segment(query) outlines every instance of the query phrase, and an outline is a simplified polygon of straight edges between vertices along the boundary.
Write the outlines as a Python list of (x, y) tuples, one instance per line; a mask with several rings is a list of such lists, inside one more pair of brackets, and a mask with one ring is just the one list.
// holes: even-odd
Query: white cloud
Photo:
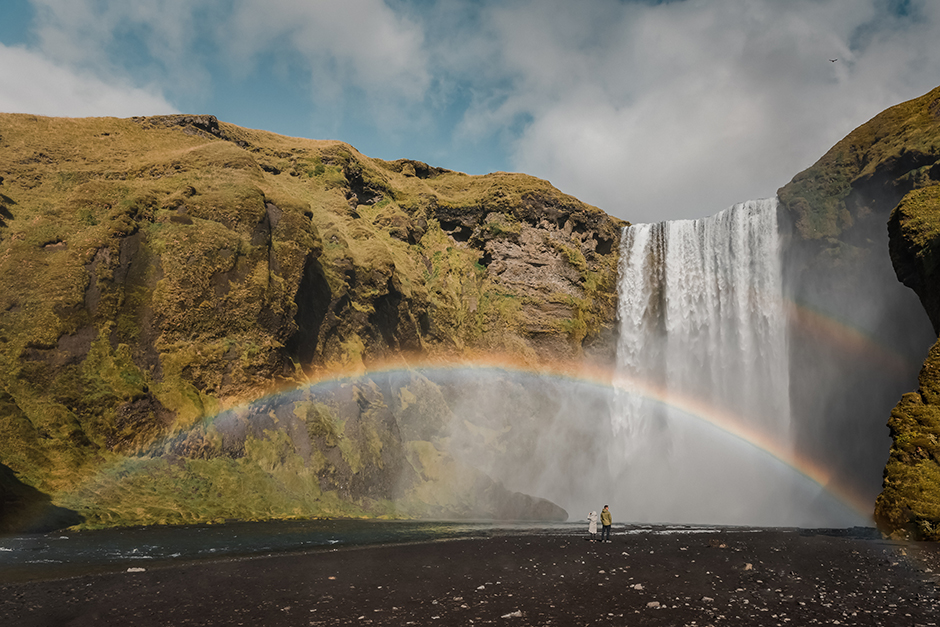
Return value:
[[(661, 4), (619, 0), (523, 0), (507, 3), (466, 0), (153, 0), (143, 3), (114, 0), (31, 0), (37, 12), (34, 52), (5, 48), (2, 54), (27, 57), (1, 66), (9, 85), (0, 101), (44, 111), (71, 102), (73, 110), (101, 116), (126, 101), (133, 115), (169, 106), (161, 95), (188, 104), (238, 99), (240, 104), (264, 111), (266, 92), (251, 81), (266, 74), (310, 87), (309, 100), (278, 104), (279, 110), (303, 109), (319, 130), (336, 129), (338, 140), (346, 133), (388, 137), (403, 155), (466, 151), (483, 159), (490, 148), (502, 168), (506, 145), (512, 168), (551, 180), (558, 188), (631, 221), (703, 216), (748, 198), (769, 196), (851, 130), (890, 105), (920, 95), (940, 83), (940, 2), (912, 0), (905, 5), (878, 0), (686, 0)], [(898, 5), (911, 7), (913, 18), (891, 13)], [(59, 103), (45, 94), (67, 94)], [(34, 69), (20, 74), (23, 63)]]
[(125, 117), (137, 115), (165, 114), (174, 112), (175, 108), (156, 91), (144, 89), (120, 82), (109, 82), (89, 74), (72, 70), (53, 63), (40, 54), (18, 47), (7, 47), (0, 43), (0, 85), (4, 86), (0, 93), (0, 111), (66, 117), (106, 116)]
[(92, 67), (115, 74), (126, 71), (131, 64), (143, 58), (142, 52), (146, 51), (152, 65), (173, 72), (178, 79), (186, 75), (199, 64), (192, 64), (193, 46), (199, 36), (199, 31), (213, 22), (203, 18), (213, 16), (214, 10), (220, 8), (217, 1), (193, 2), (186, 0), (149, 0), (145, 2), (126, 2), (91, 0), (32, 0), (37, 16), (35, 31), (38, 47), (47, 56), (58, 63), (79, 67)]
[(237, 61), (252, 63), (253, 58), (267, 50), (287, 47), (307, 60), (315, 71), (315, 78), (325, 78), (329, 73), (333, 79), (358, 86), (383, 89), (420, 100), (429, 81), (422, 49), (423, 33), (417, 25), (395, 13), (381, 0), (327, 0), (313, 3), (302, 0), (269, 0), (265, 2), (242, 0), (234, 8), (221, 48), (232, 53)]
[(532, 119), (513, 147), (515, 168), (551, 180), (556, 186), (612, 213), (636, 222), (708, 215), (747, 198), (769, 196), (855, 127), (890, 105), (926, 92), (940, 83), (940, 46), (936, 3), (912, 3), (921, 14), (914, 21), (877, 12), (879, 1), (838, 0), (779, 3), (771, 0), (691, 0), (654, 6), (614, 2), (573, 3), (540, 1), (491, 8), (489, 37), (498, 50), (500, 78), (513, 84), (503, 99), (479, 99), (464, 121), (465, 132), (478, 132), (524, 114)]
[[(380, 0), (152, 0), (144, 3), (115, 0), (32, 0), (37, 12), (36, 33), (40, 51), (61, 64), (107, 74), (158, 83), (181, 101), (202, 102), (227, 89), (247, 100), (263, 100), (265, 94), (251, 91), (252, 84), (230, 85), (254, 78), (253, 73), (275, 73), (283, 82), (299, 81), (312, 87), (307, 107), (323, 106), (340, 118), (347, 109), (365, 107), (375, 123), (391, 125), (414, 116), (407, 109), (423, 99), (429, 82), (421, 28)], [(228, 76), (213, 74), (220, 68), (227, 69)]]
[(328, 114), (341, 118), (348, 112), (360, 115), (367, 111), (368, 123), (389, 131), (398, 126), (413, 125), (431, 79), (423, 46), (423, 33), (419, 25), (396, 13), (382, 0), (325, 0), (318, 2), (299, 0), (242, 0), (235, 5), (229, 19), (220, 31), (217, 43), (237, 75), (273, 59), (306, 73), (311, 87), (311, 100)]

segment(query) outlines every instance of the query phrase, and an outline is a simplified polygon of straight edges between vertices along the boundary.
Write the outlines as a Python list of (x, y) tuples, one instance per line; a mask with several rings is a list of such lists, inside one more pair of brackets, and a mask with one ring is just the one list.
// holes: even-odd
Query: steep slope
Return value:
[[(838, 430), (864, 436), (866, 424), (882, 423), (891, 391), (896, 389), (895, 399), (914, 382), (906, 364), (925, 352), (940, 328), (935, 254), (940, 176), (940, 88), (887, 110), (848, 135), (815, 164), (777, 192), (792, 226), (790, 258), (792, 292), (798, 303), (862, 331), (863, 348), (834, 356), (823, 347), (819, 334), (795, 331), (794, 364), (805, 373), (791, 396), (803, 400), (802, 412), (823, 417), (846, 416)], [(936, 397), (938, 348), (935, 344), (920, 372), (920, 392), (905, 394), (893, 410), (888, 424), (892, 441), (881, 493), (876, 502), (875, 519), (890, 533), (913, 532), (938, 539), (940, 477)], [(898, 291), (895, 278), (914, 290), (924, 307), (912, 306), (909, 295)], [(840, 449), (858, 447), (851, 436), (835, 436), (823, 441), (844, 443)], [(921, 310), (925, 308), (934, 329), (927, 327)], [(821, 375), (817, 363), (826, 363), (831, 367)], [(834, 449), (830, 455), (838, 460), (843, 451)], [(858, 396), (845, 390), (867, 390)], [(863, 440), (878, 442), (874, 433)], [(823, 391), (834, 387), (835, 395)]]
[[(876, 504), (876, 514), (882, 525), (893, 533), (940, 541), (940, 418), (940, 340), (931, 349), (919, 373), (919, 390), (904, 395), (892, 412), (889, 422), (893, 443), (885, 472), (884, 488)], [(940, 304), (938, 290), (940, 283), (936, 259), (940, 251), (940, 185), (935, 184), (910, 191), (893, 211), (889, 224), (891, 257), (900, 279), (917, 293), (927, 312), (935, 330), (940, 329)], [(933, 181), (940, 181), (940, 158), (931, 171)], [(933, 102), (935, 115), (940, 124), (940, 93)]]
[[(330, 458), (316, 469), (306, 457), (307, 485), (291, 488), (271, 446), (282, 431), (258, 427), (217, 448), (180, 444), (166, 458), (166, 442), (182, 442), (211, 416), (316, 376), (361, 371), (382, 360), (410, 357), (447, 360), (469, 355), (506, 354), (530, 364), (575, 358), (606, 362), (612, 353), (617, 244), (622, 223), (530, 176), (500, 173), (475, 178), (406, 160), (391, 162), (369, 159), (341, 142), (294, 139), (221, 123), (211, 116), (69, 119), (0, 114), (0, 461), (21, 483), (101, 524), (343, 513), (395, 514), (402, 483), (377, 479), (340, 494), (326, 476), (366, 474), (409, 475), (404, 416), (386, 415), (373, 433), (353, 428), (389, 402), (381, 393), (333, 412), (342, 429), (333, 436), (316, 431), (323, 416), (310, 413), (306, 441), (322, 445)], [(210, 514), (183, 504), (146, 511), (99, 516), (100, 492), (87, 488), (105, 477), (120, 477), (125, 464), (159, 464), (169, 493), (181, 476), (215, 485), (257, 474), (258, 507), (246, 510), (224, 489)], [(129, 481), (111, 486), (123, 504), (132, 503), (150, 488)], [(497, 496), (479, 501), (479, 515), (496, 515)], [(11, 495), (29, 491), (2, 484), (4, 503), (21, 502)], [(361, 400), (372, 383), (357, 383)], [(407, 515), (421, 514), (413, 501)]]

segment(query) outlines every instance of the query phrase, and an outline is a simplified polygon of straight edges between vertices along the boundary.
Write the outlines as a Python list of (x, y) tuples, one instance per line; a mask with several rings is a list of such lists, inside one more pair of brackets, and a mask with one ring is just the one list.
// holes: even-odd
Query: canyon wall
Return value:
[[(407, 160), (389, 162), (367, 158), (342, 142), (295, 139), (221, 123), (211, 116), (69, 119), (3, 114), (0, 121), (0, 452), (3, 517), (10, 528), (82, 517), (93, 525), (324, 515), (421, 515), (422, 501), (435, 516), (560, 517), (561, 513), (504, 490), (483, 474), (466, 467), (450, 482), (431, 478), (414, 451), (432, 448), (443, 467), (453, 463), (428, 429), (415, 441), (416, 408), (396, 410), (370, 379), (349, 384), (343, 402), (323, 403), (301, 415), (309, 429), (282, 443), (283, 426), (269, 416), (223, 439), (205, 423), (227, 409), (322, 378), (364, 372), (388, 360), (445, 362), (482, 355), (508, 355), (523, 365), (575, 360), (606, 363), (613, 359), (616, 259), (622, 222), (530, 176), (502, 173), (474, 177)], [(462, 490), (463, 505), (450, 507), (422, 493), (422, 483), (437, 481), (436, 495)], [(431, 412), (443, 421), (448, 409), (431, 382), (421, 381)], [(242, 481), (253, 486), (252, 500), (239, 493)]]

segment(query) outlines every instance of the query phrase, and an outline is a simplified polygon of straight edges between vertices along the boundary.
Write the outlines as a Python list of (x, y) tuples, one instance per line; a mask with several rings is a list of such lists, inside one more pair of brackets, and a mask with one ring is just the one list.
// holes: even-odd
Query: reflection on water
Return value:
[(249, 522), (181, 527), (150, 527), (10, 536), (0, 536), (0, 582), (61, 577), (91, 572), (211, 559), (223, 559), (275, 553), (328, 549), (332, 547), (413, 542), (527, 533), (552, 534), (575, 534), (585, 525), (570, 523), (520, 523), (383, 521), (343, 520)]

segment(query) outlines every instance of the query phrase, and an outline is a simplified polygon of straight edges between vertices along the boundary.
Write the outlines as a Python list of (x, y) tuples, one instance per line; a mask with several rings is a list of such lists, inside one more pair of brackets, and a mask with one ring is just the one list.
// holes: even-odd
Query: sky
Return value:
[(473, 175), (506, 170), (545, 178), (562, 191), (634, 223), (709, 216), (737, 202), (770, 196), (852, 130), (887, 107), (921, 95), (940, 85), (940, 2), (930, 0), (524, 0), (3, 0), (0, 10), (0, 111), (71, 117), (206, 113), (235, 124), (297, 137), (345, 140), (367, 156), (385, 159), (410, 158)]

